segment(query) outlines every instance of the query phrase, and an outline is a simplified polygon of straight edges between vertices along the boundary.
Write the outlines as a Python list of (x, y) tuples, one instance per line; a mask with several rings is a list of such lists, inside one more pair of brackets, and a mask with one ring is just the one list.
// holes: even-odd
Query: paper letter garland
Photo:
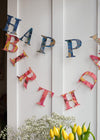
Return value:
[[(45, 51), (45, 47), (53, 47), (55, 44), (55, 40), (53, 38), (44, 36), (42, 34), (43, 39), (42, 40), (41, 47), (39, 51), (36, 51), (44, 54), (45, 54), (44, 49)], [(51, 41), (50, 45), (46, 45), (47, 39), (50, 39)]]
[[(75, 57), (73, 54), (73, 50), (76, 49), (80, 48), (82, 44), (81, 40), (77, 39), (72, 39), (70, 40), (65, 40), (68, 44), (68, 57), (67, 55), (68, 59), (70, 57)], [(72, 42), (75, 41), (76, 41), (77, 45), (75, 48), (72, 48)]]
[(15, 63), (19, 61), (25, 57), (28, 57), (26, 53), (25, 52), (24, 50), (22, 54), (21, 54), (17, 57), (13, 59), (10, 58), (11, 63), (15, 66)]
[[(7, 38), (5, 46), (3, 49), (4, 51), (11, 52), (16, 52), (18, 48), (18, 46), (16, 44), (19, 42), (19, 38), (13, 35), (7, 34)], [(93, 73), (88, 71), (84, 73), (79, 80), (79, 82), (81, 82), (88, 86), (88, 87), (92, 89), (96, 83), (97, 79), (96, 75)], [(19, 23), (21, 20), (22, 19), (15, 18), (12, 16), (8, 15), (8, 19), (6, 25), (4, 29), (4, 31), (8, 32), (12, 34), (16, 34), (16, 31), (18, 27)], [(73, 89), (73, 91), (70, 92), (60, 96), (64, 97), (63, 98), (66, 105), (66, 110), (68, 110), (79, 105), (80, 105), (77, 101), (76, 97)], [(80, 48), (82, 44), (82, 41), (78, 39), (71, 39), (69, 40), (65, 40), (68, 44), (68, 56), (66, 57), (75, 57), (72, 50)], [(28, 82), (36, 79), (36, 75), (35, 74), (29, 66), (29, 70), (22, 75), (21, 76), (17, 76), (20, 82), (21, 81), (24, 79), (25, 79), (24, 83), (24, 87), (27, 88)], [(53, 47), (55, 44), (55, 40), (53, 38), (45, 36), (42, 35), (42, 41), (40, 50), (38, 52), (45, 54), (45, 47)], [(54, 94), (53, 92), (48, 90), (41, 87), (39, 87), (38, 91), (44, 90), (42, 96), (40, 100), (37, 104), (42, 105), (40, 106), (45, 106), (44, 103), (44, 102), (46, 98), (49, 93), (51, 94), (51, 96), (52, 98)], [(32, 37), (33, 28), (30, 28), (20, 39), (22, 41), (23, 41), (29, 45), (30, 45), (31, 35)], [(11, 63), (14, 65), (19, 61), (28, 55), (26, 54), (24, 50), (22, 54), (21, 54), (17, 57), (13, 59), (10, 58)], [(99, 64), (100, 58), (96, 56), (92, 55), (90, 55), (90, 57), (99, 68), (100, 70), (100, 66)], [(84, 75), (88, 75), (93, 78), (94, 82), (94, 84), (93, 84), (89, 82), (83, 78)], [(100, 44), (100, 39), (96, 36), (98, 35), (95, 35), (91, 37), (95, 40), (96, 40), (96, 42)], [(73, 46), (73, 41), (75, 41), (77, 45), (76, 46), (75, 48), (71, 47)], [(70, 102), (73, 102), (74, 104), (74, 106), (72, 106), (71, 107)], [(50, 44), (48, 45), (47, 46), (47, 41), (50, 40)], [(71, 99), (68, 99), (68, 93), (71, 97)], [(31, 74), (33, 76), (28, 76)], [(9, 48), (12, 46), (12, 49)]]
[(38, 91), (43, 90), (43, 92), (42, 96), (40, 100), (37, 104), (38, 104), (44, 107), (44, 105), (45, 107), (44, 102), (49, 92), (50, 93), (52, 98), (54, 94), (54, 93), (48, 90), (41, 87), (39, 87)]
[(19, 39), (22, 40), (24, 39), (22, 38), (26, 38), (28, 40), (26, 41), (24, 42), (27, 43), (29, 45), (30, 45), (31, 35), (32, 37), (33, 28), (31, 28)]
[[(15, 18), (13, 16), (9, 15), (7, 16), (8, 18), (6, 25), (4, 29), (4, 31), (9, 32), (13, 34), (16, 34), (16, 32), (18, 25), (21, 20), (22, 19)], [(9, 25), (13, 26), (13, 30), (11, 31), (8, 30), (9, 26)], [(15, 23), (13, 25), (12, 20), (14, 18), (15, 19)]]
[(100, 63), (99, 65), (100, 59), (100, 57), (94, 56), (95, 55), (90, 55), (90, 57), (93, 61), (98, 67), (100, 70)]
[[(74, 107), (79, 106), (77, 105), (81, 105), (77, 102), (77, 100), (75, 96), (74, 90), (72, 91), (71, 91), (68, 93), (61, 95), (63, 98), (66, 106), (66, 110), (68, 110), (72, 108), (74, 108), (70, 106), (69, 102), (72, 101), (74, 103)], [(73, 99), (68, 100), (67, 97), (68, 94), (70, 94), (72, 98)]]
[[(13, 53), (17, 51), (18, 48), (16, 44), (19, 42), (19, 38), (13, 35), (7, 34), (6, 33), (7, 37), (7, 38), (5, 46), (3, 49), (4, 51), (13, 52)], [(12, 45), (13, 49), (11, 50), (9, 50), (10, 45)], [(14, 41), (12, 43), (11, 40), (13, 37)]]
[[(88, 86), (91, 90), (92, 89), (96, 83), (97, 79), (96, 75), (93, 73), (88, 71), (84, 73), (83, 73), (80, 79), (79, 78), (79, 82), (81, 82)], [(93, 84), (89, 82), (83, 78), (84, 75), (88, 75), (93, 78), (94, 82), (94, 84)]]
[[(23, 81), (21, 80), (25, 79), (24, 83), (24, 87), (27, 88), (27, 85), (29, 81), (32, 81), (36, 79), (36, 75), (35, 74), (29, 66), (29, 70), (27, 72), (20, 76), (17, 76), (20, 81)], [(27, 76), (30, 74), (32, 74), (32, 76), (30, 77)]]

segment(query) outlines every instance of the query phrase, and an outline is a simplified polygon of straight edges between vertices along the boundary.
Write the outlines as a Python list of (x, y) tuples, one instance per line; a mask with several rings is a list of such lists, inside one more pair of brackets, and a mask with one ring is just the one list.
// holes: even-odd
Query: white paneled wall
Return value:
[[(64, 0), (64, 40), (71, 39), (80, 39), (82, 42), (82, 46), (78, 49), (74, 50), (73, 52), (76, 57), (72, 58), (66, 58), (67, 54), (68, 56), (67, 43), (64, 44), (64, 89), (64, 93), (72, 90), (75, 90), (76, 95), (77, 99), (80, 104), (80, 106), (68, 111), (64, 111), (64, 114), (67, 115), (74, 115), (78, 121), (76, 122), (80, 124), (86, 121), (87, 126), (89, 122), (91, 122), (91, 126), (93, 126), (93, 130), (96, 134), (96, 84), (95, 86), (92, 90), (83, 84), (82, 83), (78, 83), (78, 81), (82, 74), (87, 71), (94, 72), (92, 73), (96, 74), (96, 66), (90, 58), (89, 56), (92, 55), (96, 55), (96, 44), (94, 40), (89, 37), (95, 34), (96, 34), (96, 1), (94, 0), (74, 0)], [(87, 79), (92, 82), (93, 83), (92, 79), (91, 78)]]
[[(51, 1), (49, 0), (45, 0), (41, 1), (41, 0), (36, 1), (30, 0), (19, 0), (21, 1), (16, 0), (16, 3), (13, 2), (13, 0), (9, 0), (8, 13), (11, 15), (16, 16), (22, 20), (19, 25), (18, 28), (18, 37), (20, 37), (32, 27), (33, 28), (33, 32), (31, 40), (31, 45), (29, 46), (23, 45), (22, 43), (18, 44), (19, 46), (18, 52), (17, 52), (16, 56), (17, 56), (22, 53), (23, 49), (24, 49), (28, 56), (29, 57), (17, 63), (17, 64), (14, 68), (12, 65), (9, 61), (9, 58), (14, 58), (15, 54), (9, 54), (8, 57), (8, 97), (9, 101), (8, 106), (8, 123), (10, 124), (12, 120), (17, 121), (17, 126), (21, 125), (25, 119), (26, 119), (32, 116), (33, 115), (37, 115), (35, 116), (40, 117), (46, 114), (51, 114), (51, 97), (47, 95), (46, 103), (45, 101), (46, 107), (42, 107), (36, 104), (40, 99), (42, 95), (43, 92), (37, 92), (39, 86), (40, 86), (49, 90), (51, 90), (51, 49), (46, 48), (46, 54), (37, 53), (37, 52), (40, 48), (42, 40), (42, 39), (41, 35), (50, 36), (51, 36)], [(35, 81), (31, 82), (29, 82), (27, 90), (23, 87), (23, 82), (19, 82), (17, 78), (17, 76), (19, 76), (26, 72), (29, 68), (30, 66), (35, 73), (37, 77)], [(12, 108), (13, 106), (15, 110), (15, 111), (11, 113), (16, 115), (18, 116), (10, 116)], [(15, 105), (12, 101), (12, 93), (14, 97), (15, 103)], [(14, 85), (14, 89), (11, 88), (11, 85)], [(18, 9), (16, 10), (18, 11), (13, 11), (14, 8)], [(12, 80), (10, 84), (9, 82), (10, 78)], [(17, 117), (16, 120), (12, 117)], [(11, 103), (10, 105), (10, 101), (11, 99)], [(13, 71), (13, 73), (10, 72)]]
[[(79, 79), (84, 72), (89, 71), (93, 72), (95, 74), (97, 73), (97, 69), (95, 65), (90, 58), (89, 55), (97, 55), (97, 49), (95, 41), (89, 37), (97, 33), (97, 0), (41, 0), (8, 0), (8, 14), (9, 14), (22, 19), (19, 25), (18, 30), (18, 37), (20, 37), (27, 31), (32, 27), (33, 28), (33, 32), (31, 40), (31, 44), (32, 45), (28, 46), (21, 44), (17, 53), (13, 54), (8, 54), (8, 102), (8, 124), (13, 126), (17, 128), (22, 124), (24, 120), (34, 115), (40, 117), (46, 114), (50, 115), (52, 111), (68, 116), (75, 116), (77, 123), (81, 125), (85, 120), (87, 126), (90, 121), (91, 123), (91, 129), (96, 136), (97, 128), (97, 123), (100, 112), (97, 116), (97, 106), (98, 104), (98, 112), (99, 110), (99, 100), (97, 105), (97, 97), (99, 97), (99, 86), (97, 88), (97, 85), (91, 90), (83, 84), (78, 82)], [(80, 105), (77, 107), (66, 111), (63, 99), (59, 95), (63, 94), (72, 90), (75, 90), (75, 94)], [(19, 82), (16, 76), (22, 74), (28, 70), (29, 66), (30, 66), (37, 76), (36, 80), (32, 82), (29, 82), (27, 91), (23, 86), (23, 82)], [(41, 35), (52, 36), (56, 41), (55, 47), (45, 49), (46, 54), (41, 54), (36, 51), (40, 49), (42, 39)], [(68, 47), (65, 41), (65, 40), (69, 39), (80, 39), (82, 42), (82, 46), (78, 49), (74, 50), (73, 52), (76, 57), (72, 58), (65, 58), (68, 54)], [(39, 85), (42, 87), (55, 92), (55, 95), (52, 101), (50, 96), (47, 96), (45, 103), (46, 107), (42, 107), (36, 104), (41, 98), (42, 92), (37, 92)], [(23, 52), (23, 48), (29, 57), (17, 63), (17, 64), (14, 68), (10, 62), (9, 63), (9, 58), (13, 58)], [(99, 84), (99, 79), (98, 81), (98, 86)], [(98, 124), (98, 128), (100, 127)]]

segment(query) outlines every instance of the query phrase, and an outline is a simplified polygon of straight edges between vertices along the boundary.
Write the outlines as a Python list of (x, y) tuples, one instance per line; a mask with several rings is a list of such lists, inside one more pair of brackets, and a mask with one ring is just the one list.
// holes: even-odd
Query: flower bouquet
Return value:
[(18, 130), (14, 130), (16, 129), (9, 127), (11, 126), (8, 126), (3, 130), (0, 132), (0, 139), (6, 140), (6, 138), (7, 136), (9, 140), (47, 140), (47, 138), (50, 138), (49, 133), (50, 128), (53, 128), (53, 126), (59, 127), (61, 125), (66, 127), (64, 128), (68, 129), (70, 126), (71, 125), (75, 122), (75, 117), (66, 117), (62, 115), (60, 115), (56, 113), (52, 113), (51, 116), (48, 116), (46, 115), (38, 119), (34, 116), (33, 117), (28, 119), (24, 122), (22, 126), (20, 126)]
[(95, 140), (95, 136), (93, 134), (90, 130), (90, 123), (87, 129), (84, 122), (84, 124), (82, 125), (82, 129), (81, 127), (76, 125), (75, 123), (73, 127), (72, 125), (71, 128), (72, 132), (68, 135), (66, 132), (66, 128), (65, 130), (64, 127), (61, 126), (57, 128), (54, 126), (53, 129), (50, 129), (50, 134), (51, 140), (89, 140), (90, 134), (92, 136), (93, 140)]

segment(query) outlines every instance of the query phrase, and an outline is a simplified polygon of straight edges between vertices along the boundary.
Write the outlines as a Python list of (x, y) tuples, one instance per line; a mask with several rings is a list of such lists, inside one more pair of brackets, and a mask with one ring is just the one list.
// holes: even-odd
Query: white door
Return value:
[[(91, 122), (91, 128), (93, 132), (97, 138), (99, 140), (100, 134), (98, 133), (99, 127), (99, 120), (98, 118), (100, 113), (99, 110), (99, 88), (98, 86), (99, 80), (98, 78), (97, 83), (91, 91), (87, 86), (82, 83), (77, 83), (82, 74), (87, 71), (94, 72), (92, 73), (97, 74), (97, 79), (99, 74), (97, 67), (89, 57), (91, 55), (97, 55), (97, 45), (94, 40), (89, 37), (98, 32), (97, 28), (99, 22), (98, 17), (97, 1), (93, 0), (56, 0), (13, 0), (8, 0), (8, 14), (18, 18), (22, 19), (18, 27), (18, 37), (20, 37), (27, 31), (32, 27), (33, 28), (33, 32), (30, 46), (25, 46), (21, 45), (18, 50), (16, 54), (8, 54), (8, 70), (7, 68), (8, 78), (8, 124), (14, 126), (15, 128), (20, 126), (24, 120), (34, 115), (40, 117), (46, 114), (50, 115), (52, 111), (68, 116), (75, 116), (76, 118), (77, 124), (81, 125), (84, 121), (88, 125), (89, 122)], [(60, 95), (70, 92), (70, 91), (75, 90), (75, 94), (78, 102), (80, 105), (72, 109), (66, 110), (65, 104), (63, 99)], [(34, 81), (29, 83), (27, 90), (23, 87), (23, 83), (18, 81), (17, 77), (27, 71), (30, 66), (37, 76), (37, 79)], [(56, 41), (56, 45), (52, 48), (45, 48), (46, 54), (36, 53), (40, 48), (41, 43), (42, 39), (41, 35), (52, 36)], [(80, 39), (82, 42), (82, 46), (79, 48), (72, 51), (76, 57), (67, 58), (68, 54), (68, 44), (64, 41), (69, 39)], [(42, 95), (42, 92), (37, 92), (38, 86), (51, 90), (55, 93), (53, 98), (47, 96), (45, 103), (45, 107), (40, 106), (36, 104), (40, 99)], [(24, 49), (28, 56), (29, 57), (17, 63), (15, 67), (13, 67), (9, 60), (9, 58), (13, 58), (21, 53)], [(77, 44), (73, 44), (74, 46)]]

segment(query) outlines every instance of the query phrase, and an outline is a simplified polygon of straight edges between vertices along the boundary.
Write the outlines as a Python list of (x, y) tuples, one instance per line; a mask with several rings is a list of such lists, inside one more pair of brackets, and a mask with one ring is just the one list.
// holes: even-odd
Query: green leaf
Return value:
[(92, 135), (93, 139), (94, 140), (95, 140), (95, 137), (92, 132), (88, 132)]
[(84, 129), (85, 121), (82, 126), (82, 133), (83, 131), (83, 127)]
[(95, 137), (92, 132), (88, 131), (84, 134), (84, 138), (81, 140), (89, 140), (90, 133), (92, 135), (93, 139), (94, 140), (95, 140)]
[(87, 130), (88, 131), (90, 131), (90, 122)]

